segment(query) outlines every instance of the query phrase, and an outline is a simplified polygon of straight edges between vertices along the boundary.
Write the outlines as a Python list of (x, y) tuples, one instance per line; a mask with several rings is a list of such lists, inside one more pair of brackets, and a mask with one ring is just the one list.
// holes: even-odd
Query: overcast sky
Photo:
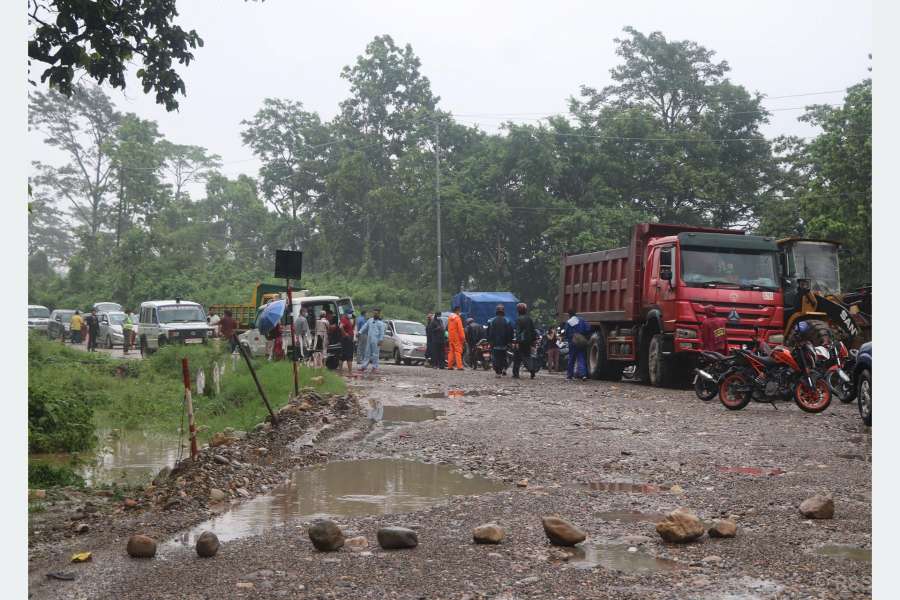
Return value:
[[(730, 80), (771, 97), (841, 90), (869, 76), (872, 29), (872, 3), (821, 0), (566, 2), (535, 1), (449, 2), (352, 1), (310, 3), (293, 0), (244, 1), (240, 0), (180, 0), (178, 23), (186, 29), (195, 28), (205, 41), (189, 67), (178, 67), (188, 90), (178, 113), (169, 113), (142, 94), (137, 79), (129, 78), (126, 92), (110, 92), (119, 108), (159, 122), (161, 132), (172, 142), (201, 145), (222, 156), (226, 175), (256, 174), (257, 163), (240, 139), (241, 120), (251, 117), (267, 96), (295, 99), (329, 120), (349, 91), (339, 73), (344, 65), (352, 64), (375, 35), (390, 34), (399, 46), (410, 42), (443, 108), (457, 114), (492, 115), (459, 118), (466, 123), (480, 122), (483, 129), (493, 131), (510, 114), (566, 112), (566, 98), (577, 93), (581, 84), (601, 87), (609, 83), (609, 70), (619, 63), (613, 40), (628, 24), (647, 34), (658, 29), (670, 40), (690, 39), (716, 52), (716, 58), (731, 64)], [(811, 135), (816, 131), (796, 120), (802, 110), (776, 110), (765, 133)], [(842, 92), (801, 97), (772, 99), (765, 102), (769, 109), (792, 109), (812, 103), (840, 103)], [(31, 159), (53, 160), (54, 154), (42, 144), (40, 134), (29, 135)]]

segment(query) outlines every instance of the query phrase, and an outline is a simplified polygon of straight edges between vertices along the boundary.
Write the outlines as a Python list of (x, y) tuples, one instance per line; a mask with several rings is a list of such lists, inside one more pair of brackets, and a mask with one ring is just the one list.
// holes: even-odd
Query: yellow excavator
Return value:
[(841, 293), (838, 251), (841, 243), (831, 241), (792, 237), (778, 241), (784, 295), (785, 321), (784, 340), (789, 343), (796, 335), (797, 324), (806, 320), (813, 330), (813, 342), (820, 344), (836, 339), (843, 340), (848, 348), (856, 347), (871, 339), (871, 284), (846, 293)]

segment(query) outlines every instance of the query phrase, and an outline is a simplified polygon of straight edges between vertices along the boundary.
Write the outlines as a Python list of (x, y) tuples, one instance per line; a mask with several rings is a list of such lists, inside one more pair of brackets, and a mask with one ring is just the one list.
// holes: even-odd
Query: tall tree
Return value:
[(47, 64), (39, 79), (66, 96), (73, 96), (78, 86), (72, 83), (76, 72), (82, 71), (99, 84), (106, 82), (116, 88), (126, 88), (125, 71), (137, 56), (144, 65), (136, 73), (144, 92), (155, 91), (157, 104), (164, 104), (168, 111), (178, 109), (177, 94), (185, 95), (185, 84), (172, 64), (177, 63), (187, 66), (194, 57), (191, 51), (204, 44), (195, 30), (185, 31), (173, 21), (178, 15), (175, 0), (97, 0), (91, 1), (53, 0), (27, 0), (27, 15), (34, 32), (28, 44), (29, 60)]
[(69, 162), (60, 168), (36, 161), (32, 164), (38, 173), (32, 180), (36, 189), (43, 188), (65, 202), (73, 217), (87, 228), (91, 237), (96, 237), (105, 223), (108, 195), (112, 188), (113, 161), (110, 152), (121, 116), (114, 108), (103, 91), (98, 86), (80, 86), (74, 89), (72, 97), (68, 98), (54, 91), (30, 94), (29, 125), (45, 134), (44, 143), (63, 152)]
[(309, 236), (309, 214), (313, 203), (323, 188), (322, 163), (329, 139), (328, 129), (322, 124), (318, 114), (304, 110), (301, 102), (269, 98), (265, 100), (263, 106), (251, 120), (241, 121), (245, 128), (241, 134), (243, 141), (263, 161), (260, 171), (262, 194), (280, 216), (290, 219), (288, 240), (293, 248), (298, 248), (300, 243)]
[(174, 198), (176, 202), (181, 200), (187, 186), (196, 183), (205, 183), (217, 169), (221, 168), (221, 157), (216, 154), (210, 154), (207, 149), (199, 146), (175, 144), (166, 140), (160, 140), (160, 150), (164, 158), (164, 169), (166, 176), (171, 182)]

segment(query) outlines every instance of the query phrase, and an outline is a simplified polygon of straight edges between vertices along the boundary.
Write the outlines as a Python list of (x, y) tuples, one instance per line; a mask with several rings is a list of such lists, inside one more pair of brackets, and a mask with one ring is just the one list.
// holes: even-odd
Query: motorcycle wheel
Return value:
[(749, 403), (752, 397), (752, 393), (750, 389), (746, 389), (742, 391), (733, 389), (736, 387), (743, 388), (749, 388), (749, 384), (744, 376), (739, 373), (732, 373), (724, 378), (719, 385), (719, 398), (721, 403), (730, 410), (740, 410), (746, 407)]
[(855, 390), (852, 383), (845, 383), (838, 374), (837, 369), (831, 369), (826, 375), (826, 381), (832, 393), (841, 403), (846, 404), (853, 402), (855, 398)]
[(715, 398), (719, 392), (717, 384), (699, 376), (699, 374), (695, 374), (694, 383), (694, 387), (695, 393), (700, 400), (705, 401), (709, 401)]
[(823, 411), (830, 405), (831, 399), (831, 391), (825, 380), (821, 378), (817, 378), (814, 383), (815, 388), (811, 388), (805, 382), (801, 380), (794, 389), (794, 398), (796, 403), (803, 411), (811, 413), (819, 413)]

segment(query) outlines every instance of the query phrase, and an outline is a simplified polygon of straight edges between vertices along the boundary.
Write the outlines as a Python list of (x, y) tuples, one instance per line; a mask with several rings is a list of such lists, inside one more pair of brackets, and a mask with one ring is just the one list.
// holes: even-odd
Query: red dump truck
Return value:
[(778, 270), (777, 245), (773, 238), (747, 235), (742, 231), (677, 225), (643, 223), (634, 226), (630, 246), (562, 257), (558, 310), (561, 320), (565, 320), (569, 310), (574, 310), (592, 326), (593, 332), (588, 353), (588, 368), (593, 379), (619, 380), (626, 366), (635, 365), (640, 379), (656, 386), (672, 385), (689, 379), (700, 344), (699, 331), (708, 305), (712, 305), (718, 315), (728, 319), (727, 333), (729, 346), (738, 347), (754, 340), (754, 328), (760, 328), (761, 337), (772, 343), (779, 342), (783, 332), (783, 302)]

